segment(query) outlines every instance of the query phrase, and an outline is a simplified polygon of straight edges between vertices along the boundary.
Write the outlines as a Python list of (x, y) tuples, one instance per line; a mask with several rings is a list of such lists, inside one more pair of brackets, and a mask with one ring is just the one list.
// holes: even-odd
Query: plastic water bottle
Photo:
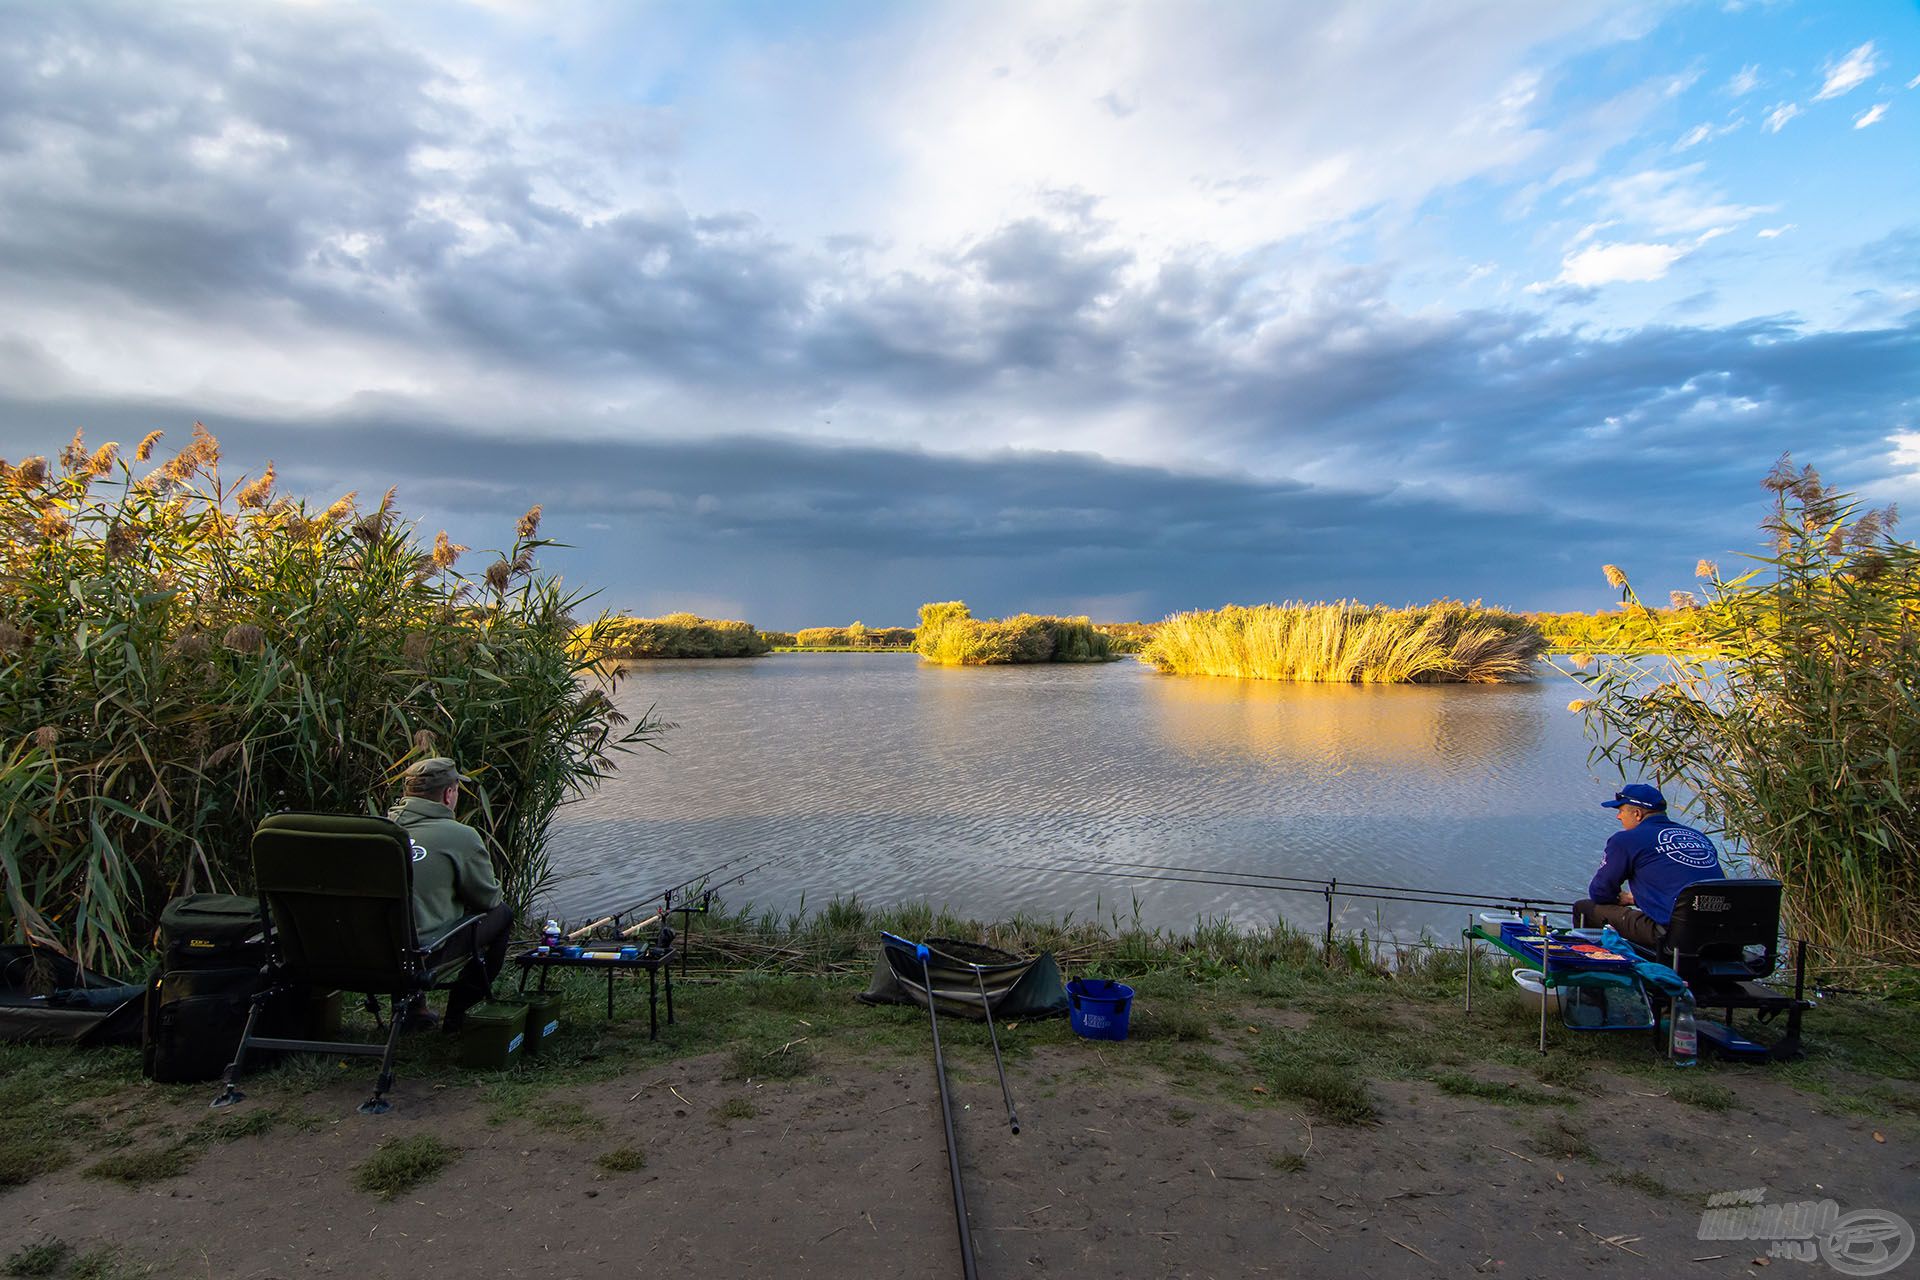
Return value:
[(1673, 1003), (1670, 1046), (1670, 1060), (1675, 1067), (1689, 1067), (1697, 1064), (1698, 1038), (1695, 1017), (1695, 1004), (1689, 989), (1676, 996)]
[(542, 944), (550, 948), (557, 948), (560, 944), (561, 929), (557, 920), (547, 919), (542, 926)]

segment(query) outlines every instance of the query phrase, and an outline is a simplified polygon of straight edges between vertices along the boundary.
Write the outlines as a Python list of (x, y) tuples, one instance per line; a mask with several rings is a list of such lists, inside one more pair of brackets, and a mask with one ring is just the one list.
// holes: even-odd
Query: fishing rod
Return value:
[(977, 1280), (977, 1271), (971, 1238), (951, 1105), (929, 968), (930, 948), (923, 942), (915, 943), (883, 931), (881, 936), (886, 946), (912, 951), (919, 963), (928, 997), (927, 1005), (932, 1033), (933, 1055), (949, 1163), (951, 1184), (965, 1280)]
[(1323, 877), (1307, 877), (1210, 867), (1198, 867), (1138, 862), (1113, 861), (1060, 854), (1063, 861), (1106, 867), (1134, 868), (1153, 871), (1235, 876), (1241, 878), (1292, 882), (1320, 893), (1327, 884), (1343, 884), (1355, 889), (1392, 891), (1396, 893), (1436, 895), (1447, 897), (1481, 897), (1496, 898), (1503, 902), (1536, 903), (1558, 903), (1560, 898), (1515, 897), (1495, 894), (1481, 895), (1448, 889), (1429, 889), (1351, 881), (1341, 881)]
[[(984, 983), (982, 967), (976, 964), (970, 964), (978, 986), (983, 1010), (989, 1031), (999, 1078), (1007, 1111), (1011, 1134), (1017, 1136), (1020, 1132), (1020, 1124), (1008, 1083), (993, 1018), (992, 1009)], [(932, 998), (929, 991), (929, 1004)]]
[[(665, 889), (648, 895), (623, 908), (602, 914), (567, 934), (569, 939), (582, 939), (601, 927), (618, 927), (622, 918), (658, 900), (663, 903), (662, 909), (646, 919), (620, 930), (622, 936), (631, 937), (675, 910), (704, 912), (709, 908), (713, 895), (719, 890), (741, 882), (753, 874), (796, 856), (798, 849), (768, 858), (725, 880), (715, 883), (706, 883), (713, 875), (754, 855), (746, 853), (738, 854), (706, 870)], [(683, 890), (700, 885), (699, 896), (703, 899), (700, 907), (672, 907), (672, 898)]]
[(1548, 904), (1564, 911), (1561, 900), (1553, 898), (1474, 896), (1436, 891), (1430, 895), (1417, 891), (1401, 891), (1392, 886), (1379, 886), (1389, 892), (1369, 892), (1336, 880), (1306, 881), (1298, 885), (1267, 882), (1241, 877), (1240, 873), (1217, 876), (1190, 876), (1028, 864), (1007, 864), (1014, 868), (1065, 874), (1087, 874), (1154, 882), (1187, 883), (1317, 895), (1326, 897), (1337, 896), (1389, 902), (1416, 903), (1495, 910), (1500, 909), (1524, 910)]

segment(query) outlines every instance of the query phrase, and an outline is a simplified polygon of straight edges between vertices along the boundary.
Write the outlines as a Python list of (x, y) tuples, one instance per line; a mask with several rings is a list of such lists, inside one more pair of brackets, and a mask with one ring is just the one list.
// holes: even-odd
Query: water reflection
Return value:
[[(944, 670), (898, 655), (779, 655), (751, 661), (653, 663), (636, 669), (617, 699), (630, 714), (652, 705), (681, 727), (668, 738), (669, 755), (637, 754), (594, 795), (563, 810), (551, 843), (563, 878), (551, 903), (576, 914), (623, 901), (734, 855), (795, 854), (742, 888), (749, 897), (782, 910), (852, 892), (877, 902), (927, 897), (969, 914), (1131, 912), (1136, 893), (1147, 922), (1186, 926), (1201, 914), (1317, 922), (1321, 905), (1243, 889), (1133, 882), (1093, 876), (1087, 863), (1149, 862), (1515, 892), (1571, 893), (1584, 884), (1606, 835), (1576, 718), (1564, 713), (1565, 690), (1545, 684), (1505, 688), (1300, 686), (1161, 676), (1136, 665)], [(1398, 909), (1386, 926), (1458, 927), (1451, 915)], [(1371, 905), (1348, 904), (1372, 922)]]

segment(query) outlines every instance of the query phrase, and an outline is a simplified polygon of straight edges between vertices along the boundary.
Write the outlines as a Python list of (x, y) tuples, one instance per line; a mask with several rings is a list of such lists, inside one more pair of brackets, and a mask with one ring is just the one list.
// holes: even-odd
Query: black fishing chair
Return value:
[(1791, 997), (1761, 983), (1778, 969), (1782, 884), (1773, 879), (1721, 879), (1695, 882), (1679, 892), (1663, 947), (1649, 957), (1673, 968), (1692, 990), (1697, 1008), (1723, 1010), (1728, 1027), (1733, 1025), (1734, 1010), (1751, 1010), (1764, 1022), (1786, 1013), (1786, 1031), (1770, 1052), (1777, 1059), (1801, 1055), (1801, 1017), (1813, 1005), (1804, 998), (1804, 943), (1795, 944), (1795, 986)]
[[(382, 1063), (372, 1096), (358, 1110), (365, 1115), (387, 1112), (400, 1027), (411, 1005), (431, 989), (449, 986), (474, 953), (473, 932), (482, 915), (470, 915), (430, 941), (419, 938), (412, 908), (412, 846), (403, 828), (385, 818), (319, 813), (281, 813), (268, 816), (255, 831), (252, 848), (257, 890), (265, 919), (268, 960), (261, 989), (254, 995), (236, 1056), (222, 1076), (224, 1090), (212, 1105), (227, 1106), (244, 1096), (236, 1086), (250, 1049), (379, 1056)], [(277, 994), (292, 988), (363, 992), (378, 1019), (377, 996), (391, 996), (391, 1023), (385, 1043), (316, 1041), (255, 1035), (262, 1010)]]

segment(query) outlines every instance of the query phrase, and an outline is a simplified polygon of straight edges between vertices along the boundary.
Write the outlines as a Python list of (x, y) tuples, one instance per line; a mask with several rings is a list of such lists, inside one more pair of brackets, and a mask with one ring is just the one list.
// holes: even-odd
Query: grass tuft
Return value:
[(815, 1058), (810, 1046), (794, 1042), (768, 1048), (753, 1044), (739, 1046), (733, 1051), (727, 1075), (733, 1079), (787, 1080), (804, 1076), (814, 1068)]
[(1738, 1101), (1738, 1096), (1730, 1089), (1710, 1079), (1701, 1076), (1698, 1068), (1673, 1080), (1671, 1088), (1673, 1099), (1711, 1112), (1724, 1112), (1733, 1108)]
[(24, 1247), (9, 1255), (2, 1264), (7, 1275), (17, 1277), (46, 1277), (56, 1274), (71, 1252), (71, 1246), (56, 1238), (51, 1238)]
[(198, 1158), (199, 1152), (192, 1143), (180, 1142), (166, 1147), (141, 1149), (119, 1152), (101, 1159), (83, 1171), (85, 1177), (118, 1182), (130, 1187), (139, 1187), (181, 1175), (188, 1171)]
[(458, 1151), (431, 1134), (417, 1134), (387, 1142), (353, 1171), (353, 1184), (357, 1189), (391, 1200), (433, 1179), (458, 1158)]
[(757, 1108), (748, 1098), (734, 1097), (725, 1100), (710, 1109), (709, 1116), (717, 1124), (724, 1125), (736, 1120), (754, 1119), (759, 1113)]
[(1568, 1118), (1562, 1115), (1538, 1127), (1529, 1138), (1529, 1144), (1535, 1151), (1548, 1156), (1596, 1162), (1600, 1155), (1586, 1135), (1584, 1129)]
[(1432, 1077), (1434, 1083), (1444, 1092), (1458, 1096), (1473, 1097), (1505, 1105), (1543, 1105), (1556, 1103), (1562, 1100), (1515, 1082), (1489, 1081), (1477, 1078), (1456, 1070), (1439, 1072)]
[(600, 1155), (596, 1161), (599, 1168), (609, 1173), (627, 1173), (636, 1172), (646, 1167), (647, 1159), (645, 1152), (630, 1146), (624, 1146)]

